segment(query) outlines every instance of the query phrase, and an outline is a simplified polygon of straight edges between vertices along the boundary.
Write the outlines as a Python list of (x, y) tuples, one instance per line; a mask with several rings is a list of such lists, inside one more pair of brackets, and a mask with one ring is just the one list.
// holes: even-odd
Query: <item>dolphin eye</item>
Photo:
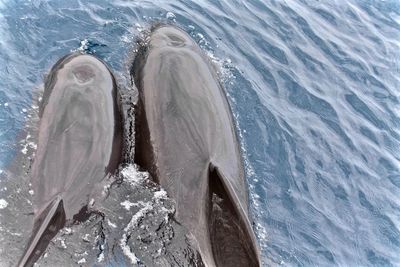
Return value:
[(78, 66), (73, 69), (72, 72), (76, 79), (79, 83), (86, 83), (90, 81), (94, 78), (95, 74), (94, 70), (88, 65), (80, 65), (82, 66)]

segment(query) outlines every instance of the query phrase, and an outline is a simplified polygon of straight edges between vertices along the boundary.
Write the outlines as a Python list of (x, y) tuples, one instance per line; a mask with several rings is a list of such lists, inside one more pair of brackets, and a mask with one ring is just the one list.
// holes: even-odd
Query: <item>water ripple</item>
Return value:
[(30, 107), (34, 89), (40, 86), (44, 74), (59, 57), (80, 47), (82, 41), (87, 40), (87, 51), (101, 57), (119, 74), (123, 73), (132, 40), (154, 20), (172, 20), (189, 32), (215, 63), (219, 65), (241, 135), (251, 195), (251, 208), (265, 263), (292, 266), (400, 266), (400, 132), (399, 99), (400, 3), (395, 0), (379, 0), (324, 1), (302, 0), (285, 2), (273, 0), (194, 1), (190, 0), (163, 1), (89, 0), (55, 1), (33, 0), (29, 1), (0, 1), (0, 107), (0, 167), (5, 165), (15, 151), (15, 139), (28, 117), (21, 111)]

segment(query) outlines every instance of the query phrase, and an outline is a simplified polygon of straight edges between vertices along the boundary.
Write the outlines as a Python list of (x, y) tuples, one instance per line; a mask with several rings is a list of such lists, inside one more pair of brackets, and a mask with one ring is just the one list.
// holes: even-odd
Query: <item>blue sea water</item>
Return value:
[(0, 169), (5, 168), (14, 155), (23, 148), (18, 136), (29, 120), (29, 114), (37, 91), (50, 67), (62, 56), (78, 49), (95, 54), (106, 62), (123, 78), (126, 73), (133, 40), (155, 20), (172, 21), (190, 33), (219, 68), (235, 117), (241, 141), (250, 191), (251, 209), (256, 233), (260, 243), (264, 265), (303, 266), (400, 266), (400, 77), (399, 73), (400, 49), (400, 2), (395, 0), (380, 1), (344, 0), (329, 1), (305, 0), (290, 1), (228, 0), (206, 0), (202, 1), (182, 0), (167, 1), (99, 0), (32, 0), (28, 1), (0, 0)]

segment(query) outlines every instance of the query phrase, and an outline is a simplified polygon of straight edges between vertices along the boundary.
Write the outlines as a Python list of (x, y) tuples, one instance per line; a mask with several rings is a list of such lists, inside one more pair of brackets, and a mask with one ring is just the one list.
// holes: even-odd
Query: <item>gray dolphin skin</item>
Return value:
[(159, 25), (152, 30), (146, 44), (140, 47), (131, 70), (131, 74), (139, 92), (137, 116), (135, 162), (143, 168), (149, 171), (156, 181), (163, 186), (176, 203), (176, 220), (186, 226), (193, 235), (192, 239), (199, 251), (205, 266), (261, 266), (259, 248), (248, 217), (248, 194), (240, 152), (229, 104), (213, 67), (198, 46), (187, 33), (174, 26)]
[(122, 137), (121, 118), (117, 101), (116, 83), (114, 77), (104, 63), (91, 55), (71, 54), (62, 58), (56, 63), (47, 77), (45, 84), (45, 89), (40, 114), (40, 121), (38, 145), (32, 168), (31, 182), (34, 192), (34, 226), (31, 238), (18, 266), (32, 266), (42, 254), (50, 241), (66, 222), (73, 222), (85, 219), (85, 213), (91, 194), (96, 186), (118, 167), (121, 155)]

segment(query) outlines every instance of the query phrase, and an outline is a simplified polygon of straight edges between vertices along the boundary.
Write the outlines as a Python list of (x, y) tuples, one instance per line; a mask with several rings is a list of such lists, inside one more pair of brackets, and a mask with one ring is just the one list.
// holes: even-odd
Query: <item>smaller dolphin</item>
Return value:
[(131, 74), (139, 91), (136, 134), (135, 160), (140, 167), (146, 168), (176, 202), (176, 219), (191, 231), (205, 266), (260, 266), (259, 248), (248, 217), (248, 194), (240, 151), (230, 108), (223, 89), (212, 66), (201, 50), (188, 34), (174, 26), (162, 25), (153, 28), (147, 43), (140, 48), (132, 66)]
[(121, 157), (122, 141), (122, 132), (121, 117), (117, 103), (116, 83), (113, 75), (103, 62), (91, 55), (71, 54), (59, 60), (53, 67), (45, 82), (45, 89), (40, 114), (40, 121), (38, 145), (32, 168), (31, 182), (34, 192), (34, 226), (31, 238), (24, 254), (20, 260), (19, 266), (32, 266), (42, 254), (50, 241), (64, 225), (68, 221), (80, 220), (87, 206), (94, 187), (117, 168)]

